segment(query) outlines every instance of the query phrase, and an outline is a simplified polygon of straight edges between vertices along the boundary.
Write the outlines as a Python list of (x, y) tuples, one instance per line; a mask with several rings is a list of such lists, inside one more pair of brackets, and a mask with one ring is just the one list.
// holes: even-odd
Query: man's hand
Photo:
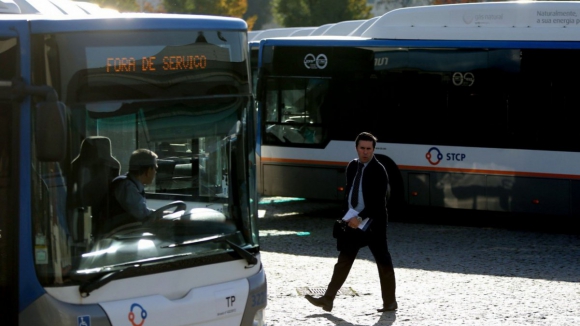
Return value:
[(358, 216), (356, 216), (348, 220), (348, 226), (352, 228), (358, 228), (358, 227), (360, 224), (361, 218)]

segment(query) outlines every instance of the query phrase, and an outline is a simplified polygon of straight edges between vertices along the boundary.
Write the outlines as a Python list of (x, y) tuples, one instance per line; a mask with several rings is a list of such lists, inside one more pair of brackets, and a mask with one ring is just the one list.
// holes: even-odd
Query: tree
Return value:
[(278, 23), (284, 27), (293, 27), (316, 26), (348, 20), (370, 19), (372, 7), (367, 5), (367, 0), (273, 0), (273, 13)]
[[(271, 0), (247, 0), (248, 4), (247, 10), (243, 17), (247, 22), (250, 30), (258, 30), (262, 29), (265, 24), (269, 23), (272, 19), (272, 9)], [(252, 28), (250, 28), (251, 24)]]
[(93, 0), (90, 2), (97, 4), (101, 7), (114, 9), (120, 12), (136, 12), (140, 11), (140, 7), (135, 0)]
[[(242, 18), (244, 18), (247, 22), (249, 30), (257, 18), (252, 16), (248, 17), (244, 17), (248, 7), (248, 0), (162, 0), (162, 5), (154, 8), (150, 1), (144, 0), (89, 0), (97, 4), (102, 7), (115, 9), (121, 12), (136, 12), (140, 11), (149, 12), (162, 12), (173, 13), (196, 14), (215, 15)], [(261, 2), (266, 0), (257, 0)]]
[(247, 0), (163, 0), (163, 6), (168, 13), (177, 13), (196, 14), (215, 15), (242, 18), (247, 9)]

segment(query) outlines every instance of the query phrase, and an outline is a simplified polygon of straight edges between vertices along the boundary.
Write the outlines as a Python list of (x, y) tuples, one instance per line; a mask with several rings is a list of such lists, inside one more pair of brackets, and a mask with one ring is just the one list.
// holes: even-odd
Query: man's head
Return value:
[(370, 161), (373, 157), (377, 139), (371, 134), (367, 132), (361, 132), (357, 137), (355, 141), (356, 150), (359, 157), (359, 161), (362, 163), (366, 163)]
[(157, 155), (150, 150), (146, 149), (136, 149), (131, 155), (129, 163), (129, 172), (134, 176), (140, 179), (143, 184), (150, 184), (153, 180), (155, 176), (157, 168)]

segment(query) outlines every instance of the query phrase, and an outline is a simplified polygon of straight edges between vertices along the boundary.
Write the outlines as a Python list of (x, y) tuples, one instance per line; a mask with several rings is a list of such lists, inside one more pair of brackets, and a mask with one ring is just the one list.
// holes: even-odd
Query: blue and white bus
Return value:
[(436, 207), (489, 211), (535, 213), (571, 216), (580, 214), (580, 147), (576, 134), (576, 94), (580, 84), (577, 74), (580, 70), (580, 2), (500, 2), (431, 6), (398, 9), (384, 14), (357, 36), (325, 38), (299, 37), (262, 40), (260, 46), (258, 88), (261, 133), (260, 178), (259, 191), (266, 195), (329, 199), (343, 199), (345, 164), (354, 157), (353, 139), (360, 131), (370, 131), (379, 138), (375, 154), (386, 167), (391, 180), (390, 205)]
[[(152, 14), (76, 15), (50, 16), (46, 15), (0, 14), (0, 288), (2, 325), (263, 325), (267, 294), (266, 276), (261, 262), (257, 223), (257, 197), (255, 181), (255, 121), (249, 74), (247, 26), (244, 20), (209, 16)], [(98, 213), (107, 202), (111, 179), (128, 171), (130, 154), (137, 148), (150, 149), (159, 155), (157, 175), (154, 182), (146, 187), (147, 204), (159, 212), (153, 220), (117, 229), (107, 235), (95, 234), (95, 226), (108, 216)], [(166, 210), (175, 211), (168, 215), (160, 214)]]

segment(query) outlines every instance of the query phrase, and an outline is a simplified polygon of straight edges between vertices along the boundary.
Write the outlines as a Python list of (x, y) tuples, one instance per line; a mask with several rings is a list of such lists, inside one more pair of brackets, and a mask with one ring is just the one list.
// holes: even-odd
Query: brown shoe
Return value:
[(314, 297), (310, 295), (306, 295), (305, 298), (312, 304), (318, 307), (320, 307), (324, 310), (328, 312), (332, 311), (333, 305), (333, 300), (327, 297), (323, 296), (318, 298), (314, 298)]
[(398, 309), (398, 305), (396, 301), (393, 302), (387, 305), (384, 305), (383, 308), (377, 309), (378, 312), (383, 312), (394, 311)]

